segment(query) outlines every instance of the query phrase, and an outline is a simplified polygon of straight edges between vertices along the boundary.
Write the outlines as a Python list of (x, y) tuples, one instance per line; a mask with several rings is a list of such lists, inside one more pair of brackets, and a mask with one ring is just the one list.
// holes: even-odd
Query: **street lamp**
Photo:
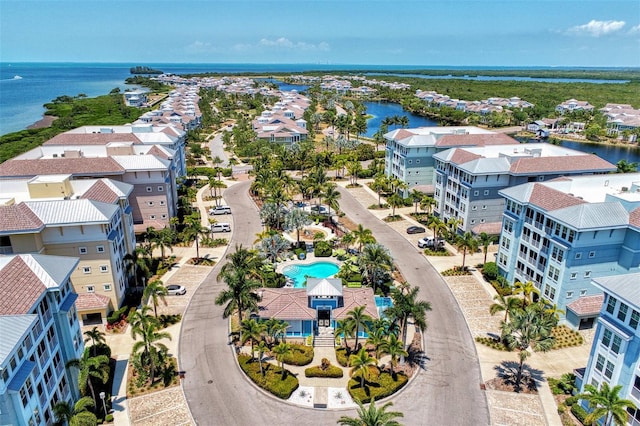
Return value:
[(103, 391), (99, 393), (99, 396), (102, 401), (103, 405), (104, 413), (106, 419), (107, 413), (105, 399), (106, 393)]

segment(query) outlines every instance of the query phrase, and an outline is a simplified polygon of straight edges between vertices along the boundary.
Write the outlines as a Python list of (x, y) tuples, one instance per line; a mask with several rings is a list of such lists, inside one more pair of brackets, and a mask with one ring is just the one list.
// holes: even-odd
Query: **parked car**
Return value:
[(168, 295), (182, 295), (186, 294), (186, 288), (180, 285), (170, 285), (166, 287), (168, 292)]
[(433, 248), (437, 249), (446, 247), (445, 246), (445, 244), (444, 239), (440, 238), (437, 239), (425, 237), (424, 238), (419, 239), (417, 244), (419, 248)]
[(209, 212), (210, 215), (218, 215), (231, 214), (231, 208), (228, 206), (217, 206), (215, 207), (210, 209)]
[(416, 226), (411, 226), (406, 229), (407, 234), (412, 234), (425, 233), (426, 231), (424, 227)]
[(312, 213), (323, 215), (328, 215), (329, 213), (329, 208), (323, 205), (314, 205), (310, 207), (311, 214)]
[(216, 223), (211, 225), (211, 232), (215, 233), (218, 232), (230, 232), (231, 228), (229, 223)]

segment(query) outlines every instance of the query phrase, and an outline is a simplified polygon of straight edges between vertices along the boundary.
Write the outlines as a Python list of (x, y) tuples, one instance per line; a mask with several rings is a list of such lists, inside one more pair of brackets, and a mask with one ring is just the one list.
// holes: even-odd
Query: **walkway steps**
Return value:
[(315, 336), (314, 341), (314, 347), (335, 347), (335, 338), (332, 334), (331, 336)]
[(326, 387), (315, 387), (314, 401), (314, 408), (327, 408), (328, 404), (328, 388)]

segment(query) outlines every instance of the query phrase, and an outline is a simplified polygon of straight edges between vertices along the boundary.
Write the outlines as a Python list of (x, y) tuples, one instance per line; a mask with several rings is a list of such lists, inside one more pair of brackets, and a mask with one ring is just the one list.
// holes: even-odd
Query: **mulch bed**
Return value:
[(529, 394), (536, 394), (538, 393), (536, 385), (534, 380), (530, 376), (523, 375), (521, 382), (521, 386), (519, 392), (517, 391), (515, 386), (513, 377), (498, 377), (488, 381), (485, 384), (487, 389), (497, 390), (501, 391), (510, 392), (516, 392), (520, 393)]

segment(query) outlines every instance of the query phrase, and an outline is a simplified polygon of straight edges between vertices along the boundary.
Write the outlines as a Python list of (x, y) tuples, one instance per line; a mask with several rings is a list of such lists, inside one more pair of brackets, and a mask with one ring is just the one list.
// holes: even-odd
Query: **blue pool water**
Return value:
[(390, 297), (374, 296), (376, 305), (377, 308), (383, 307), (385, 308), (393, 306), (393, 302), (391, 298)]
[(283, 274), (293, 280), (295, 288), (302, 288), (307, 277), (318, 278), (327, 278), (333, 276), (339, 271), (339, 267), (337, 264), (329, 262), (317, 262), (312, 264), (302, 265), (288, 265), (283, 270)]

